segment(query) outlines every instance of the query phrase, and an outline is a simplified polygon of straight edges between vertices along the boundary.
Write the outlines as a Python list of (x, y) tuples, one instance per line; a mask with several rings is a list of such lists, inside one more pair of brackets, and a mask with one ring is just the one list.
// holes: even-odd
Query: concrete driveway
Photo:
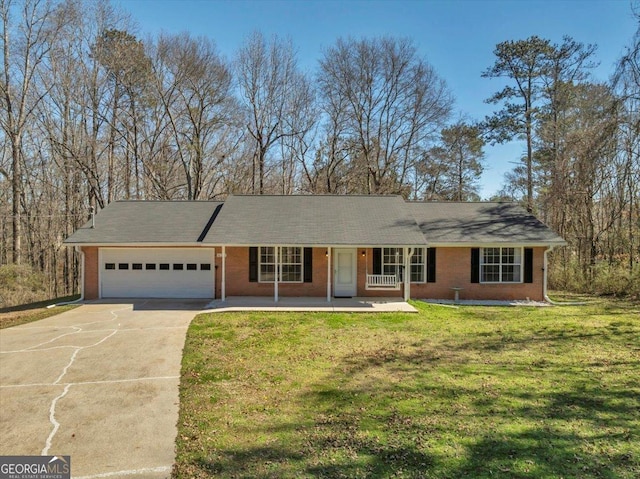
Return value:
[(202, 301), (138, 300), (126, 303), (92, 303), (44, 320), (0, 331), (0, 455), (71, 455), (72, 477), (96, 478), (109, 477), (168, 477), (175, 459), (174, 444), (177, 431), (179, 374), (186, 331), (190, 322), (206, 303)]

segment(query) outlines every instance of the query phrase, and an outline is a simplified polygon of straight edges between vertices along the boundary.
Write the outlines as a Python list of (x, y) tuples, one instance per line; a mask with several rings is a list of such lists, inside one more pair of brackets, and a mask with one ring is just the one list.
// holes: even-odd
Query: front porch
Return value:
[[(328, 304), (334, 299), (361, 298), (395, 298), (406, 301), (410, 298), (410, 275), (411, 267), (422, 268), (417, 274), (424, 273), (424, 255), (421, 249), (410, 247), (335, 246), (277, 246), (223, 246), (217, 252), (216, 277), (216, 298), (224, 301), (230, 297), (260, 297), (271, 296), (276, 304), (281, 298), (294, 297), (323, 298)], [(415, 251), (419, 251), (420, 262), (412, 265), (412, 259)]]
[(208, 304), (205, 309), (214, 312), (253, 311), (298, 312), (406, 312), (414, 313), (418, 311), (415, 308), (401, 298), (370, 297), (334, 298), (327, 302), (326, 298), (312, 297), (280, 297), (276, 303), (272, 297), (241, 296), (235, 296), (220, 300), (215, 300)]

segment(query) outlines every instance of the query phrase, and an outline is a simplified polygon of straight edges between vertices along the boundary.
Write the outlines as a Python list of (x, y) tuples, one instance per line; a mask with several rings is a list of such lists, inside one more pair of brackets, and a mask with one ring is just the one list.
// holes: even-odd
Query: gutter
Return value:
[(85, 263), (85, 255), (83, 251), (78, 245), (73, 248), (80, 254), (80, 292), (81, 292), (80, 296), (77, 300), (65, 302), (57, 303), (47, 306), (47, 309), (50, 309), (54, 307), (59, 306), (74, 304), (84, 301), (84, 296), (85, 294), (84, 289)]
[(548, 295), (548, 253), (554, 250), (558, 245), (549, 245), (547, 249), (544, 252), (544, 263), (543, 267), (544, 271), (543, 278), (543, 297), (545, 301), (553, 305), (558, 306), (569, 306), (586, 305), (588, 302), (557, 302), (552, 300)]

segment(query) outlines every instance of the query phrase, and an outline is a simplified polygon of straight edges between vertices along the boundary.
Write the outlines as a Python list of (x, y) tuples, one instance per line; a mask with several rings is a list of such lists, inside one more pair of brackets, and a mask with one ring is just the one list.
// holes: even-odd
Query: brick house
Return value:
[(273, 296), (275, 301), (284, 296), (335, 297), (387, 297), (451, 299), (458, 290), (462, 299), (544, 300), (546, 296), (546, 252), (566, 242), (521, 207), (508, 203), (405, 202), (400, 196), (230, 196), (225, 202), (205, 201), (120, 201), (112, 203), (64, 241), (82, 252), (82, 294), (85, 299), (133, 297), (198, 298), (225, 298), (229, 296)]

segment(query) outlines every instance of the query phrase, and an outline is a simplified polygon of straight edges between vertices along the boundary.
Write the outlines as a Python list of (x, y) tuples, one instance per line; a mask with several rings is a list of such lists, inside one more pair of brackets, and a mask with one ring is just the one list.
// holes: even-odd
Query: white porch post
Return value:
[(327, 302), (331, 302), (331, 248), (327, 246), (327, 298)]
[(280, 273), (280, 269), (279, 248), (281, 247), (276, 246), (274, 247), (275, 263), (275, 267), (274, 290), (274, 302), (278, 302), (278, 292), (279, 294), (278, 288), (278, 284)]
[(404, 278), (404, 301), (408, 301), (410, 298), (410, 293), (411, 271), (411, 258), (413, 254), (414, 250), (413, 248), (409, 248), (405, 247), (404, 250), (405, 265)]
[(221, 300), (224, 301), (226, 300), (226, 246), (222, 246), (222, 262), (221, 285)]

